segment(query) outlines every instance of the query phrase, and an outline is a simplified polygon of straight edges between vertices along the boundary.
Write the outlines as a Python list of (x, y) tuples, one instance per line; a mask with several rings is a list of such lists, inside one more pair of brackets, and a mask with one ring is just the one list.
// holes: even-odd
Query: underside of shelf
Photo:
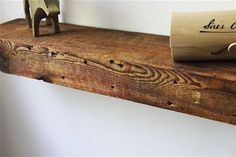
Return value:
[(25, 20), (21, 19), (17, 19), (0, 25), (0, 70), (6, 73), (18, 75), (36, 79), (51, 83), (102, 94), (142, 103), (149, 105), (202, 117), (236, 125), (236, 62), (192, 62), (176, 63), (172, 61), (171, 51), (169, 44), (169, 37), (156, 35), (119, 31), (80, 26), (68, 24), (60, 24), (61, 33), (52, 36), (51, 28), (44, 25), (40, 27), (41, 36), (37, 38), (33, 37), (31, 31), (27, 26)]

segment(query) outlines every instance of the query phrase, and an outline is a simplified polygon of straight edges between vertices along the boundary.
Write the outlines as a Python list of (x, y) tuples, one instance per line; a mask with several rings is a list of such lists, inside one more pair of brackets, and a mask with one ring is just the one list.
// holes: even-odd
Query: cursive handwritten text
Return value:
[[(236, 33), (236, 31), (233, 30), (236, 30), (236, 21), (235, 21), (230, 25), (226, 26), (223, 22), (223, 21), (220, 23), (215, 20), (217, 19), (213, 19), (205, 25), (203, 26), (203, 30), (200, 31), (200, 33)], [(226, 27), (227, 28), (231, 30), (233, 31), (226, 30), (228, 31), (223, 31)], [(221, 29), (222, 31), (220, 31)]]

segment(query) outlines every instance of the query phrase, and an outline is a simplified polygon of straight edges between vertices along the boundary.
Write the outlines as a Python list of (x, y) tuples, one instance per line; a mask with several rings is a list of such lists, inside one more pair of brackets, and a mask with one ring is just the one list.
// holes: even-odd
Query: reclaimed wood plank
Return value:
[(236, 61), (218, 62), (190, 62), (176, 63), (172, 61), (171, 51), (169, 44), (169, 37), (165, 36), (147, 34), (112, 30), (103, 29), (65, 24), (60, 24), (61, 33), (54, 36), (49, 27), (43, 26), (40, 28), (42, 33), (40, 37), (34, 38), (23, 19), (17, 19), (0, 25), (0, 70), (5, 73), (18, 75), (40, 80), (51, 83), (87, 91), (120, 98), (158, 107), (219, 121), (236, 125)]

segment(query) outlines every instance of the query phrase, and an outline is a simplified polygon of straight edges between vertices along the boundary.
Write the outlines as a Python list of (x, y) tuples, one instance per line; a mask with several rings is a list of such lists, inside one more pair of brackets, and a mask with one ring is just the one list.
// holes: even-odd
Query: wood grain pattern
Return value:
[(0, 25), (0, 70), (6, 73), (24, 76), (40, 80), (51, 83), (125, 99), (171, 110), (185, 113), (236, 125), (236, 62), (196, 62), (174, 63), (171, 58), (171, 52), (169, 46), (169, 37), (154, 35), (110, 30), (64, 24), (60, 25), (62, 33), (51, 36), (50, 27), (42, 26), (41, 32), (50, 36), (41, 35), (41, 37), (33, 38), (30, 31), (27, 27), (25, 21), (21, 19), (18, 19), (13, 21)]

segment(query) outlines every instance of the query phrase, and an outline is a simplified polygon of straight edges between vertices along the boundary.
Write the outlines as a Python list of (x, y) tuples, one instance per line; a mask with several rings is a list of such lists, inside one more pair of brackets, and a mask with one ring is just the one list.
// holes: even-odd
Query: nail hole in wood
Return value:
[(40, 80), (41, 80), (46, 82), (46, 78), (42, 76), (39, 77), (35, 79)]
[(49, 52), (48, 55), (50, 57), (56, 57), (58, 53), (54, 52)]
[(110, 62), (109, 60), (110, 64), (114, 64), (114, 60), (110, 60)]
[(87, 64), (87, 60), (82, 61), (85, 63), (83, 64)]
[(115, 88), (114, 85), (111, 85), (111, 88), (114, 89)]
[(123, 64), (119, 64), (117, 65), (121, 68), (123, 68)]
[(51, 52), (51, 55), (54, 57), (58, 56), (57, 55), (57, 53), (53, 52)]
[(173, 106), (174, 105), (171, 101), (167, 101), (167, 103), (169, 106)]
[(177, 84), (177, 81), (175, 80), (172, 82), (175, 84)]
[(33, 46), (34, 45), (28, 45), (26, 47), (28, 50), (32, 50)]
[(138, 65), (134, 65), (135, 68), (143, 68)]
[(42, 80), (40, 81), (51, 83), (50, 79), (44, 76), (41, 76), (36, 78), (38, 80)]
[(64, 80), (65, 78), (65, 76), (60, 77)]

